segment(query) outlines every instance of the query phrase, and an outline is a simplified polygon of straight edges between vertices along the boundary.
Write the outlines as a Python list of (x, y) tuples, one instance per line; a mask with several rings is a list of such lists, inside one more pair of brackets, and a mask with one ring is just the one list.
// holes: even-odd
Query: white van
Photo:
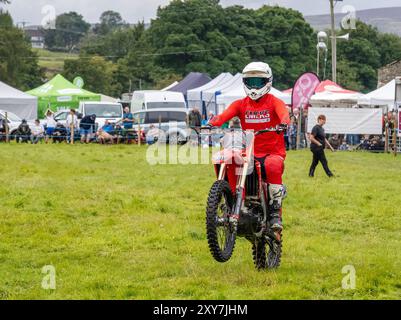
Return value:
[(141, 91), (135, 91), (133, 94), (131, 104), (131, 112), (135, 112), (140, 111), (154, 109), (161, 109), (165, 108), (174, 109), (186, 109), (187, 107), (186, 102), (184, 96), (181, 92), (157, 91), (153, 90), (145, 90)]
[(187, 126), (187, 120), (188, 110), (184, 108), (161, 108), (157, 109), (153, 109), (133, 112), (134, 120), (135, 125), (137, 125), (139, 120), (141, 130), (143, 130), (146, 135), (149, 130), (151, 125), (164, 131), (165, 137), (168, 142), (172, 144), (181, 144), (186, 142), (190, 138), (191, 130)]
[(96, 115), (96, 123), (98, 128), (103, 127), (107, 119), (108, 123), (114, 124), (122, 121), (123, 117), (123, 107), (121, 103), (105, 102), (85, 101), (80, 103), (78, 111), (83, 117), (94, 114)]

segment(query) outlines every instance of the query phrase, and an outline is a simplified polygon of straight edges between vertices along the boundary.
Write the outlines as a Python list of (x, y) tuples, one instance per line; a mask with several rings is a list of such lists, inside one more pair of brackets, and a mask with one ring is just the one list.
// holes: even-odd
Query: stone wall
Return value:
[(398, 77), (401, 76), (401, 60), (400, 60), (393, 62), (379, 69), (378, 74), (378, 88), (381, 87), (389, 82), (398, 76)]

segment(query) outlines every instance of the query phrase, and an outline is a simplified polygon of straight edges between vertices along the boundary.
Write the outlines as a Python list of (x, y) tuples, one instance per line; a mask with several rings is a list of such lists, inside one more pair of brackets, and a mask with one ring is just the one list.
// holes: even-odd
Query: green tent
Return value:
[(43, 118), (46, 110), (49, 109), (56, 111), (60, 109), (66, 109), (71, 108), (78, 109), (80, 101), (101, 101), (101, 95), (84, 90), (76, 86), (61, 75), (57, 75), (45, 84), (37, 88), (26, 92), (29, 94), (38, 97), (38, 113), (40, 118)]

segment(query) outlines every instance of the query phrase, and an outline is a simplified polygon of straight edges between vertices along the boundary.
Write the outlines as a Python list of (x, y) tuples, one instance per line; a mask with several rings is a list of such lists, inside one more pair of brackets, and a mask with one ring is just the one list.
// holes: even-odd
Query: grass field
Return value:
[[(210, 255), (205, 234), (204, 209), (208, 191), (214, 180), (213, 168), (209, 165), (171, 165), (149, 166), (145, 160), (146, 148), (137, 146), (63, 145), (0, 145), (1, 181), (0, 190), (0, 299), (401, 299), (401, 158), (382, 154), (356, 153), (328, 153), (329, 163), (337, 177), (331, 180), (325, 177), (320, 166), (314, 179), (307, 178), (307, 173), (311, 155), (308, 151), (290, 152), (287, 157), (285, 179), (289, 192), (284, 208), (285, 226), (282, 266), (276, 271), (257, 272), (253, 267), (250, 244), (242, 239), (238, 240), (232, 260), (225, 264), (216, 263)], [(42, 289), (42, 268), (47, 264), (56, 268), (56, 290)], [(342, 267), (352, 265), (356, 270), (356, 290), (343, 290), (342, 285)]]
[(64, 61), (67, 59), (77, 59), (79, 54), (73, 54), (61, 52), (53, 52), (43, 49), (33, 49), (38, 55), (39, 59), (38, 62), (39, 66), (45, 69), (46, 78), (50, 79), (57, 74), (62, 72), (64, 68)]

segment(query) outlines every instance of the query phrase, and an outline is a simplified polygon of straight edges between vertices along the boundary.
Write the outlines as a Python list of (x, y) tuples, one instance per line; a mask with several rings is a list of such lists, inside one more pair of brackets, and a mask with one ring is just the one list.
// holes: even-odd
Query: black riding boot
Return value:
[(284, 187), (281, 185), (275, 185), (271, 184), (273, 185), (269, 185), (269, 193), (270, 197), (269, 206), (270, 218), (269, 220), (270, 228), (275, 231), (281, 231), (283, 227), (282, 226), (281, 211), (282, 205), (282, 201), (284, 194)]

